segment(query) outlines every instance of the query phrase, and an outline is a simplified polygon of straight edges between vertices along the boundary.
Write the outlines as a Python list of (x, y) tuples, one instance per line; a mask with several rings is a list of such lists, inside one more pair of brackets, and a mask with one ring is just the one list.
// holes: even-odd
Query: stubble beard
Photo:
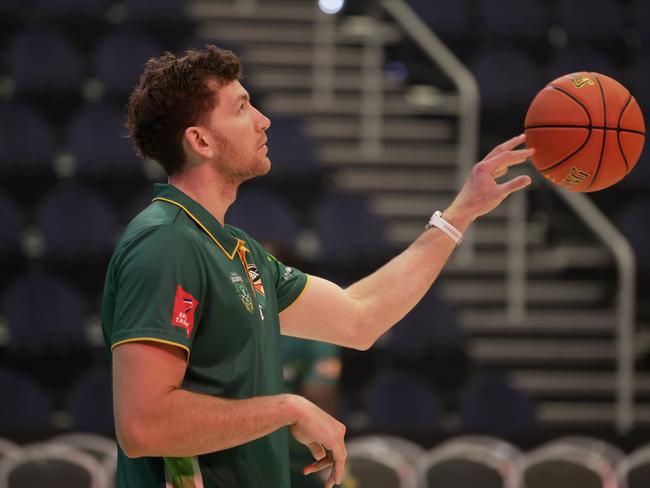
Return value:
[(227, 138), (219, 134), (215, 133), (213, 135), (217, 141), (218, 145), (218, 153), (215, 164), (217, 169), (224, 177), (228, 184), (237, 188), (244, 182), (259, 176), (263, 176), (269, 172), (270, 166), (265, 160), (256, 154), (251, 157), (245, 154), (241, 151)]

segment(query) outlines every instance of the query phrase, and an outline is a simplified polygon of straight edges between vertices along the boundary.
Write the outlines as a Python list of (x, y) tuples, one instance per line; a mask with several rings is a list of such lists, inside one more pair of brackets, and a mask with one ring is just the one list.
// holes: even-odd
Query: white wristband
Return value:
[(442, 211), (436, 211), (431, 217), (428, 223), (426, 224), (425, 229), (430, 229), (431, 227), (435, 227), (439, 229), (449, 236), (453, 240), (459, 245), (463, 239), (463, 235), (460, 231), (447, 221), (442, 218)]

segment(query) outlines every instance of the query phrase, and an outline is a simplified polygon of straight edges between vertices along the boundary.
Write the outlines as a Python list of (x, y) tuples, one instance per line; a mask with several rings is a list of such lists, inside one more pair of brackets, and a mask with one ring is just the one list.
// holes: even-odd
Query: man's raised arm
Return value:
[[(282, 334), (329, 342), (358, 349), (367, 349), (386, 331), (408, 313), (421, 299), (436, 279), (456, 246), (456, 241), (435, 226), (420, 235), (407, 249), (370, 275), (344, 289), (329, 281), (312, 276), (300, 299), (280, 314)], [(529, 185), (531, 181), (529, 176), (523, 175), (500, 184), (495, 180), (507, 172), (509, 166), (520, 163), (533, 154), (533, 149), (514, 149), (525, 141), (524, 135), (520, 135), (498, 146), (481, 161), (474, 166), (465, 184), (452, 203), (443, 213), (441, 217), (463, 233), (475, 219), (497, 207), (508, 195)]]

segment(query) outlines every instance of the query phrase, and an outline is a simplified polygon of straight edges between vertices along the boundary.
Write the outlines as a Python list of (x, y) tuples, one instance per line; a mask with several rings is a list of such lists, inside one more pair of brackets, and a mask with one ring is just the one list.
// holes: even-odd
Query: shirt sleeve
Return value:
[(202, 307), (205, 301), (206, 278), (196, 243), (191, 236), (171, 226), (164, 226), (152, 230), (126, 247), (116, 270), (115, 307), (111, 339), (111, 348), (128, 341), (148, 340), (178, 345), (190, 353), (192, 341), (200, 321)]
[(274, 274), (276, 275), (276, 291), (278, 303), (278, 309), (280, 312), (287, 308), (297, 300), (305, 289), (309, 278), (308, 275), (293, 267), (286, 266), (269, 253), (267, 253), (267, 258)]

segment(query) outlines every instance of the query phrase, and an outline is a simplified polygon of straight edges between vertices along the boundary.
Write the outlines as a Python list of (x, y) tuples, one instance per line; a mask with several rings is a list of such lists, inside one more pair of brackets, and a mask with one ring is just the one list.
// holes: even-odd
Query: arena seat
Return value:
[[(525, 108), (541, 86), (540, 81), (539, 68), (526, 52), (513, 46), (502, 46), (481, 50), (470, 63), (470, 67), (477, 79), (480, 89), (482, 102), (486, 110), (501, 108), (505, 110), (513, 107)], [(516, 78), (511, 77), (516, 72)]]
[(443, 408), (437, 393), (432, 385), (424, 379), (412, 374), (407, 374), (396, 371), (387, 370), (378, 372), (369, 387), (368, 400), (368, 409), (373, 429), (381, 431), (394, 431), (399, 430), (416, 432), (438, 430), (441, 426)]
[(306, 135), (302, 118), (293, 116), (268, 114), (272, 124), (266, 132), (268, 139), (268, 155), (272, 162), (271, 176), (275, 177), (296, 174), (306, 174), (318, 172), (320, 168), (311, 139)]
[(69, 391), (65, 402), (66, 408), (72, 418), (72, 430), (83, 432), (114, 436), (114, 431), (111, 373), (108, 368), (97, 368), (81, 375), (76, 379)]
[(615, 78), (619, 78), (616, 69), (612, 62), (606, 54), (586, 44), (581, 45), (571, 45), (564, 49), (551, 59), (549, 64), (545, 70), (547, 83), (560, 76), (580, 71), (587, 71), (600, 73)]
[(17, 93), (44, 95), (52, 96), (59, 94), (79, 96), (84, 76), (84, 65), (82, 57), (75, 46), (61, 30), (48, 26), (30, 26), (16, 33), (10, 40), (4, 53), (9, 76), (15, 82)]
[(162, 55), (164, 50), (158, 42), (149, 36), (133, 28), (124, 27), (116, 29), (105, 36), (94, 49), (92, 62), (95, 75), (102, 84), (104, 89), (104, 96), (121, 103), (125, 102), (130, 92), (136, 84), (149, 58)]
[(504, 436), (519, 435), (533, 432), (536, 426), (535, 411), (534, 405), (527, 395), (508, 384), (505, 376), (497, 372), (482, 371), (474, 375), (467, 386), (461, 401), (461, 428), (467, 432), (497, 436)]
[(66, 277), (76, 286), (87, 294), (99, 292), (103, 285), (105, 271), (120, 229), (117, 224), (117, 220), (112, 209), (101, 195), (73, 184), (59, 186), (45, 194), (39, 202), (36, 211), (36, 222), (43, 238), (43, 261), (48, 270), (66, 273)]
[(72, 18), (90, 21), (94, 19), (103, 19), (110, 4), (110, 0), (32, 0), (34, 3), (34, 7), (39, 15), (49, 20), (60, 21)]
[(22, 351), (42, 351), (48, 348), (65, 348), (86, 343), (84, 330), (86, 313), (85, 303), (76, 290), (61, 280), (40, 272), (33, 271), (17, 279), (7, 288), (3, 302), (10, 335), (10, 348)]
[(231, 224), (244, 230), (257, 240), (263, 243), (269, 243), (290, 251), (294, 249), (299, 226), (295, 212), (281, 196), (270, 191), (257, 190), (242, 192), (226, 214), (226, 223)]
[(547, 42), (549, 23), (549, 14), (546, 4), (540, 0), (482, 0), (478, 2), (479, 12), (488, 35), (493, 39), (508, 39), (512, 41), (527, 40), (543, 44)]
[(16, 458), (7, 458), (0, 460), (0, 485), (4, 488), (31, 488), (45, 486), (52, 488), (109, 488), (107, 478), (99, 463), (90, 455), (72, 449), (68, 446), (49, 443), (42, 443), (33, 445), (23, 448), (20, 456)]
[(423, 448), (413, 443), (398, 437), (382, 435), (374, 435), (353, 438), (345, 443), (348, 455), (347, 464), (349, 471), (345, 484), (349, 483), (360, 486), (375, 486), (385, 488), (416, 488), (416, 474), (414, 466), (415, 459), (425, 452)]
[(321, 259), (329, 262), (334, 261), (362, 261), (366, 259), (381, 258), (391, 251), (385, 235), (384, 225), (381, 219), (371, 211), (370, 205), (366, 196), (362, 194), (344, 193), (330, 193), (317, 204), (312, 216), (312, 221), (320, 242), (321, 250)]
[(101, 464), (103, 470), (107, 477), (110, 487), (116, 487), (115, 479), (117, 464), (117, 445), (116, 440), (102, 435), (85, 432), (71, 432), (58, 435), (48, 440), (50, 443), (66, 445), (90, 455)]
[(650, 74), (650, 53), (645, 52), (640, 54), (636, 60), (631, 66), (629, 72), (629, 89), (636, 98), (645, 114), (648, 114), (648, 110), (650, 109), (650, 94), (647, 89), (647, 81)]
[(598, 40), (613, 41), (620, 38), (623, 27), (623, 15), (618, 1), (614, 0), (557, 0), (554, 4), (554, 15), (560, 25), (566, 32), (570, 43), (576, 41), (591, 41)]
[(615, 466), (624, 458), (624, 454), (617, 448), (603, 441), (587, 437), (564, 437), (547, 443), (532, 451), (527, 454), (523, 464), (521, 482), (528, 488), (547, 488), (551, 486), (555, 488), (608, 488), (616, 485), (616, 477)]
[(0, 191), (0, 222), (2, 222), (2, 226), (0, 226), (0, 269), (2, 269), (3, 280), (0, 284), (0, 293), (6, 286), (18, 273), (23, 272), (26, 264), (26, 258), (23, 251), (23, 241), (25, 226), (25, 219), (22, 211), (8, 195)]
[(623, 488), (645, 488), (650, 486), (650, 444), (646, 444), (636, 449), (630, 453), (622, 460), (617, 465), (617, 473), (619, 486)]
[(409, 0), (407, 2), (429, 27), (436, 33), (444, 37), (457, 37), (465, 35), (472, 29), (471, 18), (465, 2), (448, 2), (444, 0)]
[(472, 488), (517, 488), (519, 479), (519, 468), (523, 455), (516, 447), (500, 439), (482, 436), (461, 436), (447, 441), (440, 445), (435, 447), (422, 456), (417, 464), (419, 488), (455, 487)]
[(117, 107), (110, 104), (101, 103), (84, 105), (74, 116), (67, 129), (68, 143), (76, 162), (76, 169), (80, 178), (91, 179), (103, 179), (110, 178), (114, 179), (143, 178), (143, 162), (136, 154), (124, 124), (124, 118), (121, 112)]
[[(0, 386), (3, 392), (7, 392), (0, 403), (0, 430), (4, 436), (23, 435), (27, 433), (31, 435), (50, 429), (49, 418), (51, 411), (51, 403), (49, 398), (42, 388), (30, 378), (15, 371), (5, 368), (0, 368)], [(14, 456), (1, 456), (5, 458)]]

